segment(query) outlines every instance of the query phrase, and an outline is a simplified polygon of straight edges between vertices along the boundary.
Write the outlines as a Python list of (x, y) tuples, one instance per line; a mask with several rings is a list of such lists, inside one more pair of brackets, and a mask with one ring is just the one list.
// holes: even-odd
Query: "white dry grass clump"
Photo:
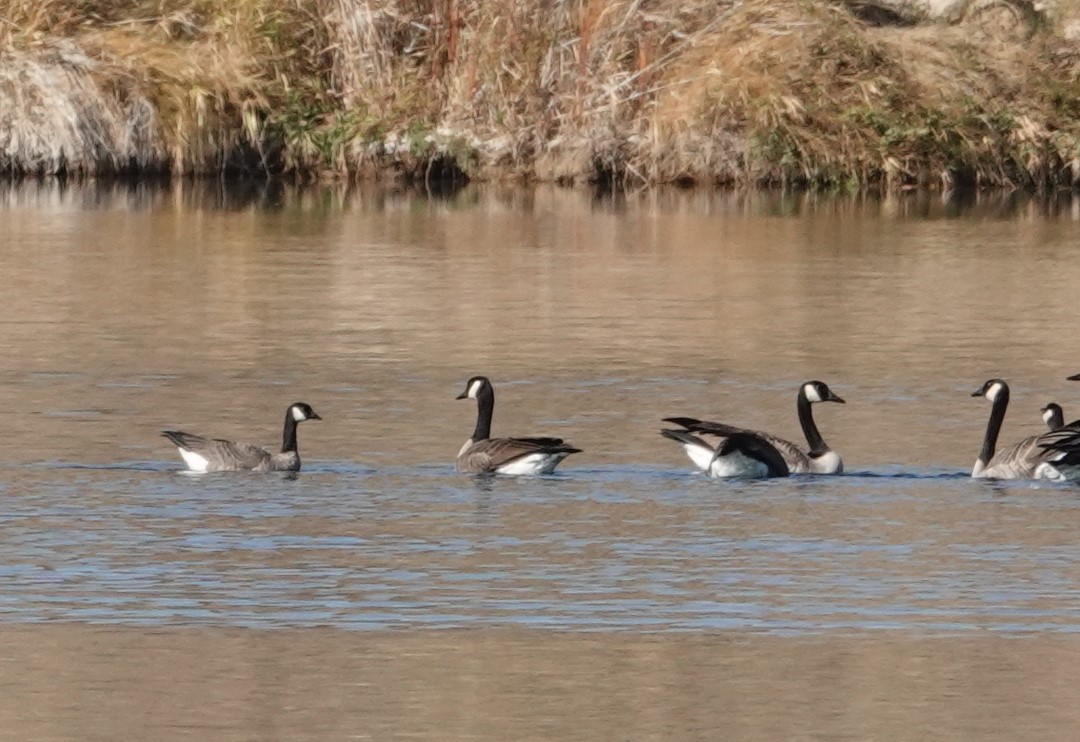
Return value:
[(283, 40), (292, 41), (286, 10), (294, 4), (275, 0), (160, 0), (152, 4), (134, 0), (0, 0), (0, 172), (11, 174), (60, 174), (83, 176), (111, 173), (170, 172), (174, 174), (202, 174), (220, 171), (234, 163), (263, 165), (263, 124), (271, 110), (269, 92), (274, 90), (279, 103), (288, 78), (283, 70), (291, 60), (313, 56), (310, 49), (270, 38), (277, 28)]
[(146, 171), (163, 170), (167, 165), (160, 135), (155, 105), (127, 81), (119, 81), (102, 75), (99, 62), (87, 56), (72, 41), (57, 40), (21, 51), (11, 48), (0, 51), (0, 173), (53, 175), (62, 172), (87, 175), (133, 170)]

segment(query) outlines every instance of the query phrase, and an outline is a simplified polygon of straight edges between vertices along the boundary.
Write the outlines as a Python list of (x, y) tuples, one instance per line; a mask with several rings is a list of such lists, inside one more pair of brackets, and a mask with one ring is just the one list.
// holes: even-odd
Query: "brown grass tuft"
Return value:
[(964, 3), (954, 19), (931, 22), (913, 7), (870, 0), (587, 0), (576, 2), (521, 0), (78, 0), (0, 0), (0, 165), (6, 172), (87, 173), (165, 169), (174, 173), (208, 173), (236, 167), (311, 176), (394, 172), (416, 177), (461, 174), (479, 178), (521, 177), (563, 181), (747, 183), (884, 186), (976, 184), (1045, 186), (1076, 185), (1080, 165), (1080, 64), (1075, 43), (1066, 38), (1080, 22), (1080, 0), (1063, 0), (1049, 16), (1023, 0)]

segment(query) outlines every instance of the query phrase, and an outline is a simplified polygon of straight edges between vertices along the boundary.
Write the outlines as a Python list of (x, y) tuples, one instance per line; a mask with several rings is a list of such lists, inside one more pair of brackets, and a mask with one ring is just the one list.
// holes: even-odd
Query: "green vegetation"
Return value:
[(973, 185), (1039, 188), (1074, 187), (1080, 178), (1080, 43), (1066, 37), (1074, 3), (1061, 0), (1052, 13), (1035, 11), (1027, 0), (970, 0), (943, 21), (863, 0), (169, 0), (0, 0), (0, 171), (10, 174), (213, 173), (229, 170), (312, 177), (464, 175), (481, 179), (806, 185), (839, 188)]

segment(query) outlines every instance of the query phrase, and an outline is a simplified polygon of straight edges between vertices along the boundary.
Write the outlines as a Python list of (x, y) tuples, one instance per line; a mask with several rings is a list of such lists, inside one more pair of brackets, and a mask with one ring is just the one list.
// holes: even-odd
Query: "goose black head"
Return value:
[(988, 380), (977, 390), (970, 395), (973, 397), (983, 396), (990, 401), (994, 402), (1001, 398), (1003, 394), (1007, 397), (1009, 390), (1007, 383), (1003, 379), (994, 378)]
[(814, 380), (804, 383), (801, 389), (801, 393), (810, 403), (823, 402), (828, 402), (845, 403), (845, 400), (834, 393), (824, 382)]
[(1051, 402), (1041, 408), (1042, 418), (1044, 422), (1052, 431), (1064, 426), (1064, 419), (1063, 410), (1060, 405)]
[(321, 420), (322, 418), (315, 412), (311, 406), (303, 402), (298, 402), (291, 405), (289, 409), (294, 421), (299, 422), (310, 420)]
[(467, 382), (465, 390), (455, 398), (458, 399), (477, 399), (483, 393), (492, 390), (492, 386), (488, 378), (483, 376), (474, 376)]

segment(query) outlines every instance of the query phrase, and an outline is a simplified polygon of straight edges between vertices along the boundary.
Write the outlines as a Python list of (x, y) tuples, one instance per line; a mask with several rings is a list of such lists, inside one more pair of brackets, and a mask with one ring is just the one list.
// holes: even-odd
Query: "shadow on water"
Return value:
[[(401, 200), (450, 205), (456, 208), (482, 208), (491, 197), (517, 210), (529, 210), (535, 201), (529, 188), (467, 183), (461, 179), (437, 177), (403, 185), (386, 185), (360, 181), (304, 186), (275, 178), (213, 179), (103, 179), (86, 182), (52, 179), (0, 182), (0, 204), (47, 202), (93, 209), (158, 210), (179, 206), (185, 209), (228, 212), (253, 211), (268, 213), (295, 208), (339, 209), (360, 207), (380, 211)], [(1064, 191), (1035, 195), (1016, 191), (986, 192), (960, 189), (942, 194), (931, 191), (913, 191), (897, 194), (826, 195), (808, 192), (689, 189), (675, 186), (625, 189), (602, 184), (584, 189), (594, 212), (621, 215), (645, 210), (678, 211), (689, 208), (710, 213), (770, 217), (801, 218), (811, 214), (853, 211), (885, 217), (932, 219), (996, 218), (1009, 219), (1028, 216), (1033, 212), (1049, 219), (1075, 213), (1080, 196)], [(580, 189), (562, 189), (571, 194), (581, 193)]]

